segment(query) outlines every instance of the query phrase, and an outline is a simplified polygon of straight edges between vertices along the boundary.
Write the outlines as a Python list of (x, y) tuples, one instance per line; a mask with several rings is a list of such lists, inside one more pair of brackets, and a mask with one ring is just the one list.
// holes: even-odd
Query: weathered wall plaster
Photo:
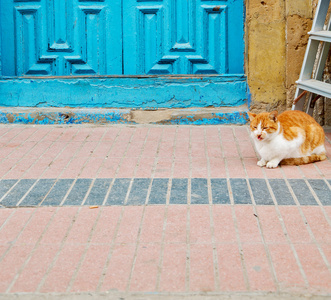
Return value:
[(246, 20), (246, 71), (248, 78), (248, 83), (251, 94), (251, 109), (256, 112), (275, 109), (282, 111), (290, 108), (294, 97), (295, 87), (295, 82), (299, 76), (308, 38), (307, 32), (311, 29), (313, 13), (313, 0), (248, 0), (246, 4), (247, 11)]

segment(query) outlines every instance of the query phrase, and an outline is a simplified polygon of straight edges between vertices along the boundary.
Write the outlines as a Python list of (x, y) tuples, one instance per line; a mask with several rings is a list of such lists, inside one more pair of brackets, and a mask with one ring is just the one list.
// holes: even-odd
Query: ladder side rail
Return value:
[(316, 10), (315, 15), (313, 22), (311, 31), (316, 32), (314, 31), (319, 31), (323, 30), (325, 23), (327, 13), (329, 6), (330, 0), (320, 0), (318, 3)]
[[(316, 70), (314, 75), (314, 79), (321, 81), (323, 76), (324, 71), (330, 48), (330, 42), (328, 42), (324, 41), (322, 45), (321, 50), (318, 56), (318, 60)], [(311, 115), (313, 114), (314, 106), (315, 104), (311, 105), (314, 98), (315, 100), (316, 95), (312, 93), (310, 93), (307, 103), (306, 112), (307, 114)], [(330, 31), (331, 27), (331, 17), (330, 15), (326, 31)]]
[[(314, 79), (318, 80), (322, 80), (322, 78), (326, 63), (328, 55), (330, 48), (330, 42), (323, 41), (322, 48), (319, 56), (318, 59), (317, 67), (315, 73)], [(326, 31), (330, 31), (331, 29), (331, 17), (330, 15), (329, 20), (327, 26)]]
[(315, 40), (309, 39), (307, 45), (303, 62), (301, 71), (299, 77), (299, 81), (311, 79), (316, 57), (318, 52), (319, 41)]

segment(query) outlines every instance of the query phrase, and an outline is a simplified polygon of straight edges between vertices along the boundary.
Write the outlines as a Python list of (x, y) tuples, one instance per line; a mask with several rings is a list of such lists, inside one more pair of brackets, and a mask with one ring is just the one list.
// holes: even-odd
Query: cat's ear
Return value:
[(277, 120), (278, 111), (273, 111), (271, 112), (270, 112), (269, 116), (270, 120), (274, 121), (275, 123)]
[(249, 112), (247, 112), (248, 115), (251, 122), (256, 116), (256, 114)]

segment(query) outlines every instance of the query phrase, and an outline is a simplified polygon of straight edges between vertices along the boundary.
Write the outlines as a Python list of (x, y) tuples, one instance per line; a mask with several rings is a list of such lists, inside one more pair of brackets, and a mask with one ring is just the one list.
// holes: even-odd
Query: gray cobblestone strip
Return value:
[(212, 204), (230, 204), (232, 198), (234, 204), (275, 205), (271, 193), (273, 193), (277, 205), (318, 205), (331, 206), (331, 182), (320, 179), (311, 179), (307, 180), (301, 179), (255, 179), (233, 178), (229, 179), (221, 178), (214, 178), (209, 180), (204, 178), (175, 178), (171, 179), (167, 178), (122, 178), (110, 179), (100, 178), (95, 180), (89, 179), (44, 179), (0, 180), (0, 207), (60, 206), (101, 205), (128, 205), (187, 204), (210, 204), (210, 199)]

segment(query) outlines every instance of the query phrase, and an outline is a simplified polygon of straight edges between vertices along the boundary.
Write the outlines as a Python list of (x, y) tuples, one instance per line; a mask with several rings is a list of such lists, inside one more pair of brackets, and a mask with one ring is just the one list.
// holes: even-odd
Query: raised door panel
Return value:
[(39, 75), (45, 76), (74, 75), (89, 75), (122, 74), (122, 42), (121, 21), (121, 0), (92, 0), (88, 1), (82, 0), (63, 1), (45, 0), (34, 1), (24, 0), (5, 1), (1, 5), (2, 53), (2, 74), (6, 76)]
[(126, 0), (124, 4), (123, 33), (124, 37), (124, 74), (243, 74), (243, 16), (243, 4), (242, 0), (217, 1), (189, 0), (185, 1), (167, 0), (152, 1), (148, 0)]

